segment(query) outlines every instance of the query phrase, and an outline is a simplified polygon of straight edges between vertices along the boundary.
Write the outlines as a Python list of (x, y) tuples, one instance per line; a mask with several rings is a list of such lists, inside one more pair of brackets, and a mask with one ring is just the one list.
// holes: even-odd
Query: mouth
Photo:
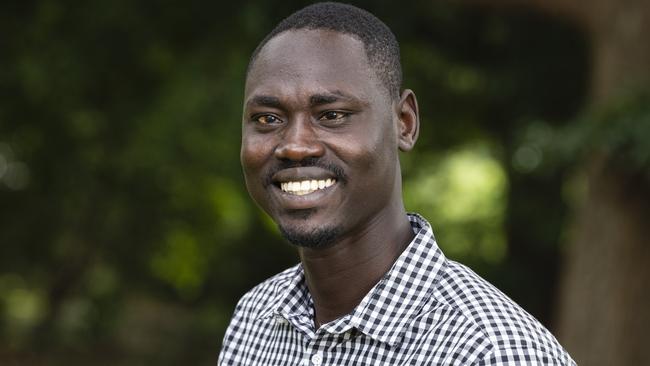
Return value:
[(329, 178), (327, 179), (296, 180), (281, 182), (279, 182), (279, 186), (282, 191), (292, 195), (302, 196), (306, 195), (328, 188), (332, 186), (337, 182), (336, 179)]
[(337, 205), (342, 198), (340, 186), (346, 182), (341, 176), (337, 176), (336, 172), (332, 170), (317, 166), (300, 166), (281, 169), (273, 173), (270, 177), (267, 187), (272, 188), (269, 192), (273, 202), (278, 209), (294, 212), (303, 212), (304, 210), (323, 209), (332, 205)]

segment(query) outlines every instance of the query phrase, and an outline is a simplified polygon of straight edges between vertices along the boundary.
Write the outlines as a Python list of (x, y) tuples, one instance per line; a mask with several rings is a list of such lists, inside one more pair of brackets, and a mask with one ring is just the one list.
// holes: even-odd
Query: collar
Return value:
[[(394, 346), (400, 342), (404, 333), (411, 322), (419, 313), (425, 304), (431, 301), (433, 290), (440, 272), (446, 265), (446, 259), (436, 243), (430, 224), (418, 214), (408, 214), (415, 237), (386, 274), (369, 292), (351, 313), (325, 325), (320, 328), (329, 333), (342, 333), (355, 328), (373, 339)], [(272, 316), (281, 316), (304, 333), (313, 335), (313, 303), (306, 284), (302, 264), (291, 268), (287, 281), (280, 285), (277, 292), (278, 296), (271, 300), (262, 310), (258, 318), (266, 318)]]

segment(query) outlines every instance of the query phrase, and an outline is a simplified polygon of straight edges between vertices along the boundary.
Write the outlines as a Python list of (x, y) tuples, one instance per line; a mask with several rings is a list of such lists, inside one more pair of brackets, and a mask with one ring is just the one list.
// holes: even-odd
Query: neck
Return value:
[(350, 313), (390, 268), (414, 236), (412, 229), (402, 205), (397, 214), (385, 215), (376, 218), (364, 227), (342, 238), (333, 245), (326, 248), (317, 249), (301, 248), (300, 255), (305, 273), (307, 284), (314, 302), (316, 327)]

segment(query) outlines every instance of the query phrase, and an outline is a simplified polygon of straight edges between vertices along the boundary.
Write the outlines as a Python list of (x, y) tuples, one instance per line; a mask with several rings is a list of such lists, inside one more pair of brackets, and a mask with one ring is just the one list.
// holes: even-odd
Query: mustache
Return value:
[(319, 158), (306, 158), (300, 161), (284, 160), (279, 160), (277, 164), (271, 167), (265, 179), (265, 186), (273, 184), (272, 177), (279, 171), (290, 168), (303, 167), (317, 167), (328, 171), (333, 174), (337, 181), (344, 182), (347, 180), (347, 176), (341, 167), (333, 163), (325, 161)]

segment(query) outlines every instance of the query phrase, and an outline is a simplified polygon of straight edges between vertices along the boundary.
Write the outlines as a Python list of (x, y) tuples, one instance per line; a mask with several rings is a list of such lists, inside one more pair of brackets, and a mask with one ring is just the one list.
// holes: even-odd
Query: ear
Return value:
[(402, 92), (400, 100), (397, 106), (397, 110), (398, 124), (397, 128), (398, 136), (398, 146), (401, 151), (406, 152), (411, 150), (414, 146), (417, 140), (419, 133), (419, 113), (418, 106), (415, 94), (412, 90), (407, 89)]

